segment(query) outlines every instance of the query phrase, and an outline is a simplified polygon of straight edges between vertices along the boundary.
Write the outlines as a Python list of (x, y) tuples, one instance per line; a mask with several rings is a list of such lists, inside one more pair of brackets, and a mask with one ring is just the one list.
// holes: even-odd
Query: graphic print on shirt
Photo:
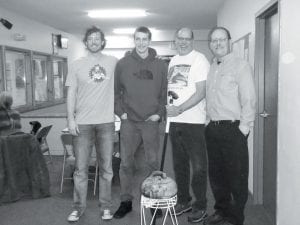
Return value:
[(89, 74), (89, 78), (90, 76), (91, 80), (97, 83), (99, 83), (106, 79), (110, 79), (107, 76), (106, 70), (101, 66), (98, 64), (94, 66), (93, 66), (90, 71)]
[(153, 75), (152, 71), (146, 69), (142, 69), (137, 72), (134, 72), (133, 75), (134, 76), (139, 79), (144, 80), (153, 80)]
[(168, 85), (170, 89), (182, 89), (188, 86), (188, 78), (191, 67), (191, 65), (183, 64), (177, 64), (179, 65), (175, 65), (170, 68), (168, 74)]

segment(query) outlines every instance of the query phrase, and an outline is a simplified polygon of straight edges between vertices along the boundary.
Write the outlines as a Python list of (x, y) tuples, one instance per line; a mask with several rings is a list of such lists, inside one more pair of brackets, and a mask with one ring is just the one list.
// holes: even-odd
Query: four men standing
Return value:
[[(134, 155), (141, 142), (143, 144), (148, 172), (158, 169), (159, 133), (159, 121), (165, 116), (165, 106), (170, 124), (170, 136), (172, 144), (175, 177), (178, 187), (178, 201), (175, 212), (179, 215), (192, 209), (192, 213), (188, 218), (188, 222), (199, 222), (204, 220), (206, 225), (242, 225), (244, 220), (244, 209), (248, 193), (248, 155), (247, 138), (255, 116), (255, 94), (253, 78), (249, 64), (243, 60), (234, 57), (230, 50), (230, 32), (222, 27), (216, 27), (209, 33), (210, 48), (215, 58), (211, 66), (204, 55), (192, 49), (194, 34), (190, 28), (180, 28), (175, 35), (175, 42), (178, 54), (171, 59), (168, 73), (165, 63), (156, 57), (156, 51), (149, 47), (151, 40), (151, 31), (146, 27), (138, 27), (134, 34), (135, 48), (116, 64), (116, 58), (101, 54), (105, 44), (104, 34), (100, 29), (93, 27), (87, 31), (84, 40), (89, 53), (87, 57), (77, 60), (71, 68), (66, 84), (68, 88), (68, 128), (73, 137), (73, 145), (76, 158), (74, 177), (74, 209), (67, 221), (77, 221), (84, 211), (86, 205), (88, 161), (93, 147), (95, 144), (100, 173), (99, 186), (99, 200), (103, 219), (110, 219), (112, 166), (111, 165), (113, 148), (114, 112), (121, 118), (121, 163), (120, 170), (121, 192), (121, 205), (114, 215), (115, 218), (122, 218), (132, 210), (134, 167)], [(207, 161), (207, 153), (209, 165), (209, 177), (215, 200), (215, 213), (206, 219)], [(192, 180), (191, 184), (196, 200), (192, 204), (189, 189), (190, 183), (190, 164), (192, 168)], [(167, 93), (174, 98), (172, 105), (167, 105)], [(209, 123), (205, 132), (206, 110)]]

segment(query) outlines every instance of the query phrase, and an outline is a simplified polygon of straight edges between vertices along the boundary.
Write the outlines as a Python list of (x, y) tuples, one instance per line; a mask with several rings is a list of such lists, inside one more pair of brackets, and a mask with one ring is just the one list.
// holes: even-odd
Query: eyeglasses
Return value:
[(210, 41), (212, 44), (217, 44), (218, 42), (223, 43), (224, 43), (229, 39), (227, 38), (224, 38), (220, 39), (214, 39)]
[(180, 41), (190, 41), (194, 38), (189, 38), (179, 37), (177, 35), (177, 39)]

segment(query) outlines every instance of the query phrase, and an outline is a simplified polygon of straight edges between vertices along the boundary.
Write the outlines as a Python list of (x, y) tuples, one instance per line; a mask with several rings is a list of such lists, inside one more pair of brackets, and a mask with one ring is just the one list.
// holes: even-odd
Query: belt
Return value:
[(216, 121), (210, 121), (210, 125), (211, 124), (215, 126), (222, 125), (232, 125), (239, 124), (240, 121), (238, 120), (220, 120)]

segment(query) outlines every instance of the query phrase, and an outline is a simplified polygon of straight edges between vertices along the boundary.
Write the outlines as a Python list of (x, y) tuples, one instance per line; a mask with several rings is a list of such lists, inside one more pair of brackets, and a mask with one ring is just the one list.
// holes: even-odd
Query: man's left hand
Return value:
[(146, 121), (150, 121), (157, 122), (160, 118), (160, 116), (156, 114), (149, 116), (146, 120)]

